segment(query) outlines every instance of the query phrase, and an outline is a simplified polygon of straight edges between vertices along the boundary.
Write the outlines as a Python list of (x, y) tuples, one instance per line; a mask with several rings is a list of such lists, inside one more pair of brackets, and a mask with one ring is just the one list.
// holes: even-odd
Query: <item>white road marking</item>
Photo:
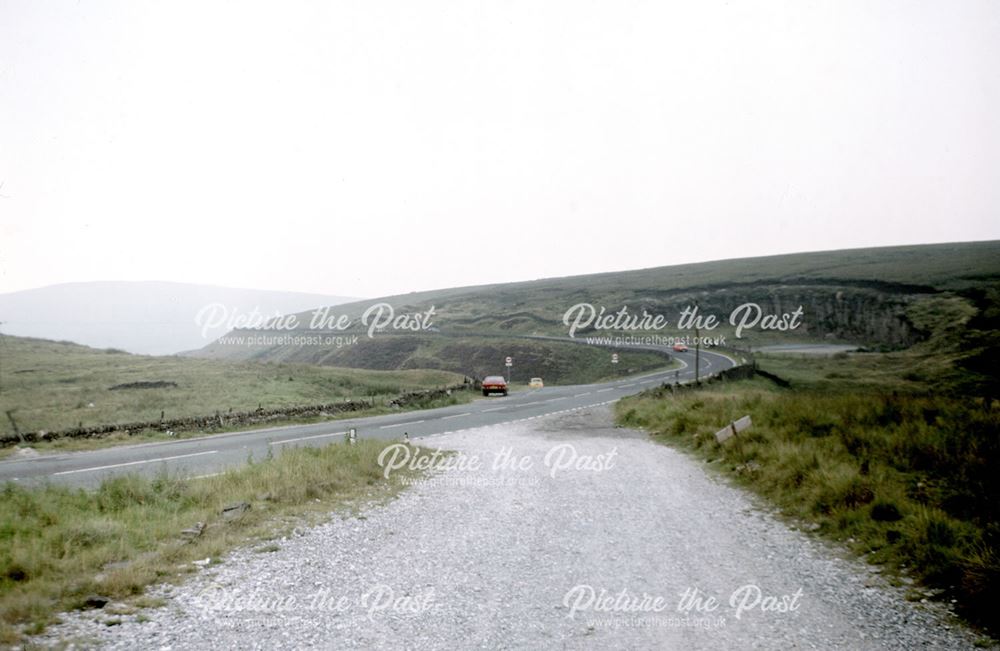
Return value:
[(221, 472), (218, 472), (216, 473), (212, 473), (189, 477), (189, 479), (197, 479), (208, 478), (221, 475), (225, 473)]
[(303, 437), (274, 441), (269, 441), (269, 445), (277, 445), (295, 442), (299, 441), (315, 439), (334, 436), (339, 436), (348, 434), (348, 431), (341, 432), (329, 433)]
[(573, 397), (580, 397), (584, 396), (589, 395), (592, 393), (588, 391), (588, 392), (579, 393), (574, 395)]
[(600, 389), (596, 391), (598, 393), (610, 391), (614, 389), (616, 387), (607, 387), (609, 388)]
[(380, 429), (384, 429), (393, 428), (422, 423), (426, 421), (422, 420), (417, 420), (415, 421), (410, 421), (396, 424), (388, 425), (381, 426)]
[(502, 410), (507, 408), (507, 406), (502, 406), (504, 407), (498, 407), (489, 409), (481, 410), (485, 413), (486, 412), (492, 412)]
[(466, 412), (464, 413), (456, 414), (442, 417), (441, 420), (450, 419), (460, 417), (467, 416), (471, 414), (470, 412)]
[(214, 454), (218, 452), (217, 450), (210, 451), (150, 459), (95, 467), (64, 471), (53, 473), (53, 476), (95, 471), (128, 466), (164, 461)]
[(618, 388), (625, 388), (637, 386), (636, 385), (635, 383), (631, 383), (629, 384), (619, 385)]

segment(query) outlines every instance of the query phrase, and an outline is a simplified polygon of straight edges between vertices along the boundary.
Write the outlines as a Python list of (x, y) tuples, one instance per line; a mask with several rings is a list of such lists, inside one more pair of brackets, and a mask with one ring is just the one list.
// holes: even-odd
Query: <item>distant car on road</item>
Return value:
[(542, 378), (538, 377), (530, 378), (529, 385), (530, 388), (537, 388), (539, 389), (545, 387)]
[(673, 346), (673, 351), (678, 352), (688, 352), (688, 346), (682, 342), (676, 342)]
[(482, 391), (484, 396), (488, 396), (492, 393), (501, 393), (505, 396), (508, 395), (508, 385), (506, 379), (502, 376), (487, 376), (482, 383)]

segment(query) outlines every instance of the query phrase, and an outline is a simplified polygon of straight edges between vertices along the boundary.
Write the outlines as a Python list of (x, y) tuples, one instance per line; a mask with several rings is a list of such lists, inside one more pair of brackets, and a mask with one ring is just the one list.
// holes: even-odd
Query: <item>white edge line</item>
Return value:
[(304, 437), (300, 437), (296, 438), (273, 441), (268, 441), (269, 445), (278, 445), (288, 443), (334, 436), (339, 436), (348, 434), (349, 432), (345, 431), (343, 432), (339, 432), (322, 434)]
[(205, 455), (214, 454), (218, 452), (218, 450), (209, 451), (151, 459), (94, 467), (64, 471), (53, 473), (53, 476), (95, 471), (121, 467), (179, 459)]
[(424, 420), (417, 420), (415, 421), (411, 421), (395, 424), (381, 426), (379, 429), (385, 429), (405, 426), (410, 425), (417, 424), (425, 422)]

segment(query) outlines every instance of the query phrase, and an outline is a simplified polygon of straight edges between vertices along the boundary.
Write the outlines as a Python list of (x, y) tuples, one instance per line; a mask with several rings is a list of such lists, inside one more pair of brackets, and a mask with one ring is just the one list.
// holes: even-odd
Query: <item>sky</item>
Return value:
[(0, 0), (0, 293), (77, 280), (157, 280), (370, 297), (420, 290), (801, 251), (1000, 238), (1000, 2), (846, 0), (773, 2), (555, 1), (146, 2)]

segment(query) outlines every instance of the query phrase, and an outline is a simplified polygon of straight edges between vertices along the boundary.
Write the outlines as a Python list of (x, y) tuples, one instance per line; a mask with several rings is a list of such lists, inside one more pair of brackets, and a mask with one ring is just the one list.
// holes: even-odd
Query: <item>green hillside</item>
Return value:
[(321, 404), (375, 396), (395, 396), (403, 392), (462, 383), (462, 376), (439, 370), (381, 371), (327, 368), (301, 364), (273, 364), (134, 355), (120, 351), (95, 349), (76, 344), (2, 335), (0, 341), (0, 433), (7, 435), (15, 433), (5, 413), (11, 409), (21, 431), (51, 430), (103, 424), (157, 420), (163, 411), (168, 419), (207, 415), (230, 411), (250, 411), (258, 407), (273, 408), (309, 404)]
[[(325, 348), (321, 346), (281, 346), (269, 349), (247, 351), (247, 359), (376, 370), (405, 369), (434, 369), (451, 371), (478, 378), (493, 374), (506, 374), (504, 363), (507, 356), (514, 358), (515, 379), (526, 382), (529, 377), (541, 377), (548, 383), (591, 383), (617, 375), (667, 367), (672, 362), (660, 353), (602, 348), (571, 343), (504, 336), (450, 336), (438, 334), (413, 334), (407, 335), (386, 333), (373, 338), (361, 337), (356, 344), (341, 347)], [(612, 349), (618, 352), (621, 361), (616, 365), (610, 362)]]
[[(929, 338), (930, 330), (923, 325), (928, 307), (940, 299), (955, 299), (974, 311), (985, 309), (987, 292), (1000, 284), (1000, 242), (994, 241), (817, 252), (719, 261), (639, 270), (420, 292), (336, 306), (331, 312), (351, 321), (351, 327), (336, 334), (358, 334), (366, 355), (351, 355), (323, 345), (237, 346), (216, 342), (194, 354), (225, 359), (287, 359), (320, 364), (333, 363), (364, 367), (368, 358), (384, 358), (401, 344), (375, 331), (370, 339), (362, 318), (365, 311), (381, 301), (392, 306), (394, 315), (426, 313), (433, 306), (433, 331), (416, 333), (421, 337), (436, 334), (461, 337), (546, 335), (566, 337), (568, 330), (562, 319), (569, 308), (582, 302), (611, 313), (627, 307), (629, 314), (663, 314), (671, 326), (654, 332), (667, 337), (695, 333), (675, 328), (681, 310), (696, 303), (701, 314), (714, 314), (724, 323), (711, 333), (727, 337), (725, 343), (742, 347), (790, 341), (821, 341), (851, 343), (882, 350), (902, 349)], [(802, 307), (800, 325), (793, 331), (766, 331), (759, 327), (746, 329), (739, 340), (727, 320), (736, 308), (748, 302), (759, 305), (763, 314), (786, 315)], [(424, 366), (468, 373), (474, 372), (450, 360), (425, 357)], [(578, 329), (577, 338), (609, 333), (591, 326)], [(298, 314), (299, 332), (308, 331), (312, 313)], [(397, 369), (413, 363), (413, 357), (404, 357)]]

